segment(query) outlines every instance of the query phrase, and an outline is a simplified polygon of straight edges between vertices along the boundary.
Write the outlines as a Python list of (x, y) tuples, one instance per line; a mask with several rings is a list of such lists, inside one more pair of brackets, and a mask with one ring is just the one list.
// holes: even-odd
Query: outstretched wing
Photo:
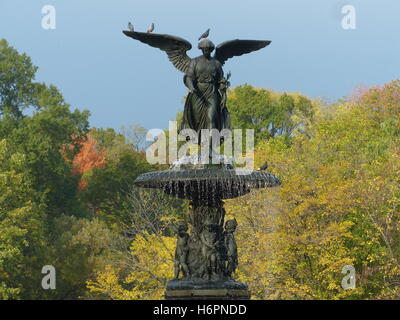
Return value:
[(182, 72), (187, 73), (192, 59), (185, 53), (192, 48), (192, 45), (187, 41), (181, 38), (174, 36), (165, 34), (147, 33), (127, 31), (122, 32), (127, 36), (140, 41), (151, 46), (159, 49), (167, 53), (169, 59), (173, 64), (176, 68)]
[(224, 42), (217, 46), (214, 58), (215, 57), (218, 60), (223, 64), (230, 58), (235, 56), (239, 56), (259, 50), (269, 45), (272, 41), (248, 40), (241, 40), (237, 39), (233, 40)]

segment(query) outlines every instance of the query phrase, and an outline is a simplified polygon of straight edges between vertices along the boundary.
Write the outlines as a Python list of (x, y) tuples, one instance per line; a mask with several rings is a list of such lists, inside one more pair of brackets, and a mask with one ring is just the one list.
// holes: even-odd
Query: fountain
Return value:
[[(248, 193), (255, 188), (266, 188), (278, 186), (281, 182), (273, 175), (266, 172), (235, 169), (234, 163), (217, 154), (211, 149), (211, 158), (216, 157), (221, 160), (219, 164), (202, 163), (200, 154), (183, 158), (172, 164), (170, 170), (144, 173), (133, 182), (137, 187), (158, 189), (171, 196), (191, 201), (188, 219), (190, 226), (190, 235), (188, 226), (185, 222), (179, 223), (174, 268), (175, 278), (166, 285), (165, 299), (250, 299), (250, 293), (247, 284), (236, 281), (232, 278), (238, 264), (237, 246), (234, 235), (237, 225), (236, 219), (225, 221), (224, 200), (239, 197)], [(207, 38), (199, 43), (199, 48), (203, 51), (203, 55), (192, 60), (185, 53), (191, 48), (191, 44), (185, 40), (171, 35), (125, 31), (125, 35), (166, 52), (170, 60), (176, 68), (185, 73), (184, 82), (190, 91), (186, 99), (184, 114), (180, 130), (183, 135), (186, 129), (192, 129), (197, 133), (205, 129), (215, 129), (222, 130), (230, 127), (228, 111), (226, 107), (226, 91), (229, 86), (228, 78), (223, 77), (222, 66), (227, 59), (260, 49), (268, 45), (271, 41), (243, 40), (226, 41), (217, 47), (214, 57), (209, 56), (215, 47)]]

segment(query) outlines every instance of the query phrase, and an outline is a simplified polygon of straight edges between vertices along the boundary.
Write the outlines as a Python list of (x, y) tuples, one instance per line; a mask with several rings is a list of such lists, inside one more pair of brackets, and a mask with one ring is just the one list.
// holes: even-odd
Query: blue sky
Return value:
[[(400, 77), (400, 42), (398, 36), (400, 29), (400, 1), (394, 0), (239, 0), (200, 0), (154, 0), (150, 1), (126, 0), (0, 0), (0, 38), (6, 38), (13, 47), (30, 55), (39, 69), (37, 80), (54, 84), (59, 87), (68, 102), (75, 108), (91, 110), (91, 126), (120, 128), (137, 122), (148, 128), (166, 128), (169, 120), (175, 118), (176, 112), (183, 109), (182, 98), (187, 92), (182, 82), (182, 74), (171, 65), (163, 52), (126, 37), (121, 32), (131, 20), (137, 30), (145, 30), (154, 21), (156, 25), (156, 32), (172, 34), (185, 38), (194, 45), (189, 54), (194, 57), (200, 54), (197, 48), (197, 39), (207, 28), (211, 28), (210, 38), (215, 44), (235, 38), (272, 40), (272, 44), (264, 50), (229, 60), (225, 66), (225, 72), (232, 70), (232, 86), (246, 83), (283, 92), (299, 92), (312, 97), (321, 97), (333, 101), (350, 93), (355, 86), (381, 84)], [(357, 17), (357, 30), (343, 30), (341, 8), (348, 4), (355, 6)], [(55, 30), (45, 30), (41, 27), (42, 7), (49, 4), (56, 8), (57, 17)]]

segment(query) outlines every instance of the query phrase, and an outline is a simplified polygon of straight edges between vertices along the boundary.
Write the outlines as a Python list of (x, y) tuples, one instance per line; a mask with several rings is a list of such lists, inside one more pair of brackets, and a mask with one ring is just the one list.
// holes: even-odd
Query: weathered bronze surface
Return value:
[(238, 264), (238, 257), (237, 246), (235, 238), (233, 234), (236, 230), (237, 224), (236, 219), (226, 221), (225, 225), (225, 229), (223, 237), (226, 251), (226, 255), (225, 260), (227, 261), (226, 268), (226, 274), (229, 278), (235, 272)]
[(140, 187), (160, 189), (170, 196), (191, 200), (188, 221), (190, 225), (190, 234), (186, 233), (188, 226), (184, 223), (178, 226), (174, 272), (176, 277), (167, 284), (166, 299), (248, 299), (250, 295), (247, 285), (234, 280), (233, 276), (239, 262), (236, 241), (234, 235), (237, 225), (236, 220), (229, 220), (225, 222), (225, 211), (223, 207), (223, 199), (234, 198), (246, 194), (253, 188), (265, 188), (279, 186), (280, 180), (270, 173), (257, 171), (245, 172), (238, 170), (220, 168), (212, 169), (170, 170), (146, 173), (139, 176), (135, 181), (135, 185)]
[[(183, 222), (178, 226), (174, 268), (174, 279), (167, 284), (165, 298), (170, 299), (250, 299), (250, 294), (247, 285), (234, 280), (233, 277), (239, 263), (236, 240), (234, 235), (237, 225), (236, 219), (225, 221), (224, 199), (239, 197), (249, 192), (253, 188), (265, 188), (279, 186), (280, 180), (268, 172), (253, 171), (247, 172), (236, 170), (231, 162), (224, 162), (219, 165), (187, 164), (183, 161), (178, 161), (178, 165), (174, 164), (170, 170), (146, 173), (139, 176), (133, 183), (139, 187), (160, 189), (171, 196), (190, 200), (190, 210), (188, 218), (191, 230), (188, 234), (188, 225)], [(208, 38), (209, 30), (200, 37), (199, 49), (204, 53), (200, 56), (191, 60), (186, 53), (193, 47), (188, 41), (171, 35), (128, 31), (123, 31), (125, 35), (166, 52), (169, 59), (177, 69), (184, 73), (184, 83), (190, 91), (186, 98), (183, 119), (179, 130), (192, 129), (199, 133), (201, 129), (214, 129), (221, 130), (230, 127), (229, 113), (226, 107), (226, 92), (229, 85), (230, 74), (225, 78), (222, 67), (228, 59), (258, 50), (269, 45), (271, 41), (243, 40), (235, 40), (224, 42), (216, 47)], [(211, 55), (215, 48), (215, 55)]]
[(266, 188), (279, 186), (280, 182), (278, 178), (271, 174), (266, 172), (254, 171), (241, 173), (240, 170), (228, 169), (193, 169), (191, 170), (168, 170), (144, 173), (135, 180), (135, 185), (145, 188), (151, 188), (160, 189), (168, 195), (183, 199), (208, 201), (210, 199), (229, 199), (244, 195), (250, 192), (251, 189), (260, 188)]
[(190, 276), (190, 272), (187, 263), (188, 247), (189, 235), (187, 234), (188, 228), (187, 224), (183, 222), (179, 224), (178, 229), (177, 241), (175, 255), (174, 273), (175, 279), (178, 279), (180, 272), (182, 272), (184, 280)]
[[(166, 34), (146, 33), (130, 31), (122, 31), (125, 35), (134, 39), (161, 50), (167, 53), (169, 59), (176, 68), (184, 73), (184, 83), (189, 90), (186, 100), (184, 109), (183, 120), (180, 125), (180, 130), (188, 128), (198, 132), (202, 129), (216, 129), (221, 130), (225, 128), (230, 129), (230, 124), (229, 113), (226, 107), (226, 90), (229, 85), (228, 79), (224, 75), (222, 67), (227, 60), (235, 56), (240, 56), (263, 48), (269, 45), (272, 41), (248, 40), (240, 40), (238, 39), (224, 42), (216, 47), (209, 39), (202, 39), (197, 47), (202, 51), (202, 55), (193, 59), (186, 54), (193, 46), (187, 41), (178, 37)], [(215, 54), (211, 55), (215, 48)]]

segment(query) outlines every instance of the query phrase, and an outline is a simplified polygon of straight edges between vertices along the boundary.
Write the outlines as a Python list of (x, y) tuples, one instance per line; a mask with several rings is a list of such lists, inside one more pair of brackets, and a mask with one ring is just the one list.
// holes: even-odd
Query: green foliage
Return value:
[[(131, 224), (134, 218), (136, 209), (132, 207), (132, 195), (137, 192), (132, 190), (133, 182), (140, 173), (158, 170), (161, 168), (148, 164), (144, 151), (137, 151), (135, 146), (132, 142), (128, 142), (125, 136), (121, 134), (117, 134), (113, 129), (93, 129), (90, 133), (98, 142), (100, 148), (105, 148), (106, 152), (106, 165), (92, 170), (84, 176), (86, 184), (80, 195), (82, 200), (98, 215), (110, 224), (118, 228), (125, 228)], [(163, 204), (163, 211), (165, 215), (180, 215), (185, 206), (182, 200), (170, 199)], [(163, 201), (166, 199), (157, 199)]]
[[(166, 281), (172, 277), (172, 260), (175, 241), (174, 224), (185, 217), (188, 204), (181, 200), (168, 198), (161, 193), (132, 189), (132, 183), (139, 174), (165, 167), (148, 165), (142, 147), (144, 129), (137, 124), (120, 134), (111, 129), (89, 129), (88, 111), (72, 111), (56, 87), (34, 82), (37, 69), (26, 54), (20, 54), (1, 39), (0, 44), (0, 299), (76, 299), (80, 298), (123, 299), (161, 299)], [(256, 136), (256, 165), (268, 162), (270, 171), (283, 181), (281, 188), (257, 191), (226, 203), (227, 217), (236, 217), (239, 222), (237, 237), (240, 261), (237, 277), (249, 284), (255, 299), (395, 299), (400, 297), (400, 187), (400, 81), (394, 81), (381, 87), (373, 88), (338, 106), (323, 109), (315, 102), (299, 94), (280, 94), (246, 85), (230, 89), (228, 104), (234, 128), (254, 128)], [(72, 164), (89, 134), (102, 152), (102, 165), (85, 168), (83, 175), (74, 173)], [(55, 265), (57, 272), (57, 289), (46, 291), (40, 287), (43, 265)], [(342, 269), (344, 265), (354, 265), (357, 273), (357, 287), (354, 291), (341, 289)]]
[(98, 143), (100, 148), (106, 149), (106, 164), (99, 168), (95, 168), (85, 175), (86, 186), (81, 192), (80, 196), (83, 202), (88, 204), (93, 211), (107, 220), (111, 224), (127, 223), (130, 212), (130, 206), (128, 196), (134, 181), (138, 175), (144, 172), (152, 170), (152, 167), (147, 163), (144, 152), (138, 152), (131, 143), (127, 143), (124, 135), (118, 134), (112, 129), (93, 129), (90, 133)]
[(237, 86), (228, 92), (228, 108), (231, 115), (233, 128), (250, 129), (255, 129), (255, 140), (256, 144), (264, 139), (267, 139), (279, 136), (291, 137), (297, 130), (303, 130), (313, 121), (315, 113), (315, 107), (312, 101), (303, 96), (295, 94), (280, 94), (264, 89), (258, 89), (249, 85)]
[(22, 110), (31, 106), (38, 106), (37, 94), (41, 89), (41, 85), (33, 82), (37, 68), (38, 67), (33, 66), (30, 58), (25, 54), (20, 55), (15, 49), (9, 46), (6, 40), (0, 38), (0, 115), (9, 114), (16, 118), (22, 117)]
[(39, 195), (32, 187), (31, 178), (27, 169), (29, 165), (24, 155), (20, 153), (15, 153), (10, 150), (7, 140), (0, 140), (0, 166), (1, 170), (0, 175), (0, 299), (17, 299), (21, 297), (25, 284), (30, 280), (29, 275), (31, 271), (31, 267), (39, 260), (40, 250), (44, 244), (44, 210), (43, 206), (39, 204)]
[(117, 157), (120, 150), (128, 147), (126, 140), (123, 134), (116, 133), (114, 129), (110, 128), (105, 129), (99, 128), (92, 128), (90, 131), (90, 135), (94, 138), (99, 147), (99, 148), (107, 150), (108, 158), (115, 159), (113, 158)]
[(139, 174), (145, 172), (149, 167), (143, 156), (138, 154), (133, 150), (125, 150), (119, 154), (119, 158), (113, 161), (109, 161), (104, 167), (93, 169), (87, 179), (87, 184), (84, 190), (80, 193), (84, 202), (89, 204), (97, 214), (103, 215), (110, 223), (121, 222), (126, 222), (130, 207), (128, 202), (127, 195), (134, 181)]
[[(71, 175), (71, 167), (69, 161), (78, 150), (77, 143), (82, 138), (87, 126), (87, 113), (82, 113), (78, 111), (71, 113), (66, 105), (58, 105), (45, 108), (30, 117), (24, 117), (17, 121), (5, 117), (0, 124), (0, 137), (6, 137), (16, 150), (26, 155), (32, 177), (32, 182), (35, 189), (41, 193), (44, 202), (53, 213), (57, 215), (63, 213), (71, 214), (75, 211), (77, 213), (74, 202), (76, 202), (76, 192), (77, 178)], [(67, 149), (66, 146), (73, 146)]]
[[(61, 259), (69, 259), (68, 255), (64, 255), (60, 251), (54, 250), (55, 238), (59, 239), (61, 233), (53, 231), (53, 227), (59, 217), (64, 215), (87, 216), (89, 212), (77, 197), (79, 177), (72, 176), (71, 163), (88, 129), (88, 111), (77, 111), (71, 112), (57, 88), (33, 82), (37, 68), (31, 64), (30, 58), (25, 55), (21, 55), (4, 41), (0, 42), (0, 138), (1, 144), (0, 169), (0, 284), (2, 298), (15, 299), (19, 298), (42, 299), (50, 297), (65, 298), (63, 289), (52, 295), (40, 287), (43, 265), (54, 264)], [(63, 284), (67, 289), (70, 298), (75, 297), (77, 293), (74, 282), (68, 280)], [(24, 110), (30, 107), (35, 107), (36, 111), (30, 116), (24, 114)], [(84, 262), (75, 259), (76, 264)], [(86, 280), (81, 277), (81, 284)]]
[[(392, 299), (399, 298), (400, 260), (400, 222), (398, 213), (400, 201), (399, 177), (400, 167), (399, 154), (400, 136), (397, 130), (382, 130), (382, 123), (391, 123), (391, 128), (397, 128), (400, 120), (393, 122), (392, 118), (398, 105), (392, 97), (400, 94), (397, 81), (378, 89), (373, 89), (363, 95), (360, 99), (341, 106), (326, 116), (322, 116), (308, 131), (308, 135), (296, 135), (289, 146), (279, 139), (271, 139), (260, 144), (256, 153), (259, 162), (268, 161), (270, 170), (282, 179), (283, 183), (273, 201), (266, 203), (268, 191), (256, 195), (254, 200), (243, 198), (231, 201), (227, 211), (234, 214), (244, 207), (248, 208), (237, 217), (243, 223), (239, 241), (247, 244), (247, 249), (243, 250), (245, 265), (240, 266), (240, 277), (255, 288), (255, 297), (262, 299)], [(342, 269), (346, 265), (353, 265), (356, 269), (356, 290), (341, 289)], [(254, 205), (253, 201), (259, 201), (266, 206)], [(248, 223), (256, 217), (256, 223)]]
[[(108, 227), (106, 223), (97, 218), (89, 219), (70, 216), (61, 216), (52, 220), (48, 230), (49, 234), (49, 240), (51, 244), (46, 251), (45, 261), (55, 267), (57, 271), (57, 287), (56, 291), (50, 290), (46, 292), (40, 291), (36, 294), (46, 299), (75, 299), (85, 297), (87, 291), (85, 281), (93, 276), (97, 270), (103, 270), (107, 264), (117, 263), (119, 257), (113, 252), (118, 249), (121, 250), (128, 245), (127, 241)], [(38, 286), (34, 286), (33, 290)]]
[[(43, 202), (52, 214), (56, 214), (77, 212), (76, 203), (76, 192), (77, 178), (71, 176), (71, 167), (68, 161), (72, 161), (73, 157), (79, 150), (79, 143), (84, 137), (88, 129), (88, 111), (70, 111), (70, 106), (65, 103), (61, 94), (56, 87), (33, 82), (37, 68), (32, 65), (29, 57), (20, 54), (3, 40), (0, 46), (0, 62), (1, 74), (0, 85), (1, 89), (0, 96), (0, 110), (2, 114), (0, 121), (0, 139), (6, 138), (14, 150), (25, 155), (32, 181), (32, 187), (40, 194)], [(35, 106), (38, 110), (31, 116), (23, 115), (23, 110), (30, 106)]]

